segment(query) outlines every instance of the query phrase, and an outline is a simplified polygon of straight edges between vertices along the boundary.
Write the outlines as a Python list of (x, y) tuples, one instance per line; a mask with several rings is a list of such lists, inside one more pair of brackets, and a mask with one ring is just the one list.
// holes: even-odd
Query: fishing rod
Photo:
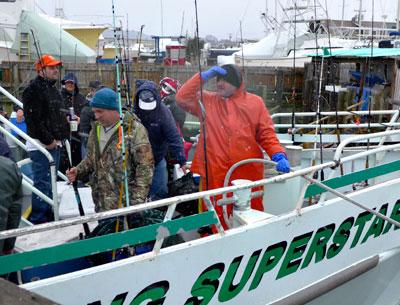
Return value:
[[(78, 182), (76, 178), (72, 184), (75, 196), (78, 206), (78, 208), (80, 216), (85, 216), (85, 214), (82, 203), (80, 195), (78, 189)], [(72, 160), (71, 146), (69, 141), (65, 139), (65, 144), (68, 156), (69, 161), (71, 168), (73, 167)], [(88, 223), (82, 223), (84, 230), (86, 236), (89, 236), (91, 232), (89, 228)], [(70, 138), (71, 140), (71, 136), (70, 134)]]
[(207, 148), (207, 144), (206, 121), (206, 111), (203, 102), (203, 82), (201, 78), (201, 74), (202, 70), (201, 68), (200, 51), (200, 45), (199, 28), (198, 17), (197, 0), (194, 1), (195, 5), (195, 12), (196, 32), (196, 36), (198, 59), (198, 68), (200, 76), (200, 98), (198, 102), (201, 110), (201, 126), (203, 134), (203, 143), (204, 155), (206, 182), (206, 188), (208, 191), (209, 181), (208, 167)]
[[(59, 49), (60, 55), (59, 53), (60, 61), (62, 61), (62, 31), (61, 24), (61, 20), (60, 18), (59, 31)], [(59, 84), (61, 87), (61, 73), (59, 73)]]
[(125, 67), (122, 52), (123, 46), (122, 46), (120, 41), (121, 37), (118, 33), (122, 33), (122, 27), (116, 29), (117, 44), (115, 46), (116, 50), (118, 50), (117, 53), (118, 51), (120, 61), (119, 62), (121, 66), (121, 71), (120, 75), (122, 76), (121, 87), (121, 93), (124, 92), (125, 92), (125, 99), (126, 97), (126, 82)]
[[(374, 45), (373, 47), (374, 41), (374, 0), (372, 0), (372, 10), (371, 31), (371, 39), (370, 58), (368, 62), (368, 68), (367, 70), (370, 76), (368, 80), (368, 87), (372, 90), (371, 86), (372, 74), (371, 62), (373, 57), (373, 51)], [(371, 126), (370, 128), (371, 122), (372, 98), (371, 94), (369, 97), (368, 106), (368, 111), (367, 124), (368, 122), (367, 133), (371, 133)], [(368, 169), (369, 167), (369, 156), (367, 155), (366, 157), (365, 168)], [(367, 139), (367, 151), (369, 150), (370, 146), (370, 139)], [(368, 180), (365, 180), (365, 184), (368, 185)]]
[(242, 22), (241, 20), (239, 21), (240, 25), (240, 30), (241, 46), (242, 63), (242, 69), (243, 79), (247, 79), (245, 77), (245, 71), (244, 56), (243, 43), (244, 45), (242, 30)]
[[(331, 73), (332, 65), (332, 56), (331, 58), (332, 52), (331, 38), (330, 29), (330, 21), (327, 9), (327, 0), (325, 0), (325, 12), (327, 19), (328, 40), (329, 54), (330, 54), (328, 68), (328, 80), (330, 75), (331, 77), (334, 97), (336, 97), (336, 91), (335, 78), (336, 68), (333, 73)], [(336, 132), (337, 139), (338, 143), (337, 145), (340, 145), (341, 141), (341, 136), (339, 127), (338, 106), (339, 99), (337, 95), (337, 98), (334, 103), (335, 107)], [(340, 164), (340, 171), (342, 177), (344, 173), (343, 164)], [(329, 94), (329, 98), (331, 98), (331, 94)]]
[[(127, 82), (127, 88), (129, 96), (131, 95), (131, 91), (130, 72), (130, 55), (129, 36), (128, 17), (128, 13), (127, 15), (126, 33), (127, 49), (126, 48), (127, 55), (127, 60), (125, 60), (126, 64)], [(132, 107), (132, 103), (130, 97), (128, 100), (128, 107), (130, 108)]]
[(292, 105), (292, 115), (291, 120), (292, 128), (291, 137), (292, 135), (292, 140), (294, 143), (294, 139), (295, 119), (295, 111), (296, 85), (296, 48), (297, 28), (297, 23), (296, 4), (297, 4), (295, 1), (295, 8), (294, 23), (294, 27), (293, 48), (293, 60), (292, 81), (292, 92), (291, 96), (290, 101)]
[[(131, 110), (132, 102), (131, 104), (130, 93), (130, 85), (129, 74), (127, 70), (127, 65), (126, 48), (124, 36), (123, 33), (122, 22), (120, 19), (121, 33), (121, 37), (124, 54), (123, 59), (121, 55), (122, 62), (122, 67), (123, 77), (125, 85), (125, 90), (127, 103), (126, 104), (129, 110), (130, 108)], [(128, 50), (129, 48), (129, 40), (128, 42)], [(129, 62), (128, 65), (129, 67)], [(121, 50), (120, 53), (121, 54)]]
[(42, 59), (42, 54), (39, 43), (36, 39), (33, 29), (31, 28), (30, 30), (32, 35), (34, 47), (35, 47), (36, 52), (38, 59), (39, 65), (40, 63), (41, 70), (44, 75), (46, 75), (45, 68), (44, 70), (44, 65)]
[[(121, 137), (121, 151), (123, 166), (123, 180), (125, 192), (126, 202), (126, 207), (129, 207), (129, 198), (128, 183), (128, 179), (126, 165), (126, 152), (124, 132), (123, 125), (123, 121), (124, 117), (122, 112), (121, 89), (120, 75), (119, 66), (119, 62), (118, 49), (116, 48), (115, 51), (115, 56), (116, 76), (117, 90), (119, 117), (119, 134)], [(115, 47), (118, 45), (117, 40), (115, 18), (116, 20), (115, 13), (115, 9), (114, 0), (112, 0), (112, 13), (113, 19), (114, 39), (114, 43)]]
[[(324, 56), (322, 53), (321, 59), (319, 75), (318, 80), (317, 95), (316, 93), (317, 99), (317, 118), (319, 121), (319, 127), (316, 127), (315, 136), (319, 135), (319, 140), (320, 148), (319, 146), (320, 156), (320, 162), (322, 165), (323, 161), (323, 154), (322, 133), (321, 110), (320, 111), (321, 103), (321, 92), (323, 72), (324, 66), (323, 67), (324, 61)], [(315, 44), (317, 55), (318, 57), (318, 52), (319, 48), (318, 43), (318, 32), (317, 27), (315, 22), (314, 30), (315, 38)], [(316, 0), (314, 0), (314, 19), (316, 22), (317, 18), (316, 5)], [(314, 147), (314, 158), (313, 162), (315, 163), (316, 161), (316, 147), (317, 143), (315, 138)], [(321, 170), (321, 181), (325, 180), (324, 179), (324, 172), (322, 168)]]

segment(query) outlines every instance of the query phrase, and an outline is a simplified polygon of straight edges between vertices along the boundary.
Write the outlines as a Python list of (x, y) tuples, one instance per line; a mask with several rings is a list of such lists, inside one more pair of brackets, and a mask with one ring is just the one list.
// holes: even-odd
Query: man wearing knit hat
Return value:
[[(205, 121), (207, 156), (207, 165), (205, 161), (204, 142), (204, 135), (201, 128), (199, 140), (190, 171), (200, 174), (202, 178), (202, 190), (222, 187), (226, 173), (232, 165), (242, 160), (252, 158), (263, 158), (263, 148), (273, 161), (277, 162), (277, 170), (281, 172), (289, 172), (290, 166), (284, 150), (276, 136), (273, 123), (264, 102), (260, 97), (245, 91), (241, 71), (234, 65), (224, 65), (220, 67), (215, 66), (194, 76), (185, 83), (177, 93), (176, 98), (178, 105), (184, 110), (202, 118), (202, 110), (198, 102), (201, 97), (206, 112)], [(237, 179), (259, 180), (263, 178), (264, 169), (262, 164), (250, 163), (236, 169), (231, 176), (231, 181)], [(200, 85), (212, 79), (216, 78), (216, 92), (203, 91), (200, 95)], [(259, 197), (251, 201), (252, 208), (263, 211), (263, 204)], [(222, 223), (226, 227), (222, 214), (222, 207), (215, 205), (216, 210)], [(208, 171), (208, 186), (205, 178)]]
[[(153, 155), (146, 130), (134, 113), (124, 112), (123, 127), (119, 122), (119, 107), (116, 94), (111, 88), (101, 88), (93, 97), (91, 104), (97, 121), (93, 123), (88, 140), (88, 155), (76, 166), (66, 172), (67, 176), (72, 182), (76, 179), (82, 179), (90, 175), (90, 182), (96, 213), (123, 207), (119, 206), (120, 186), (124, 184), (124, 171), (121, 147), (122, 142), (120, 128), (124, 128), (124, 138), (127, 155), (126, 169), (128, 174), (129, 196), (130, 206), (145, 202), (152, 180), (154, 165)], [(122, 191), (122, 203), (126, 203), (125, 191)]]

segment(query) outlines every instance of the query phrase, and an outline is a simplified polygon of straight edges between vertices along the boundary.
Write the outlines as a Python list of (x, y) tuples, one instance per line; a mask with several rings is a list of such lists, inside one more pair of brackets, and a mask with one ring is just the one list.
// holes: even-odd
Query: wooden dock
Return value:
[(56, 303), (35, 293), (29, 291), (1, 278), (0, 279), (0, 304), (5, 305), (59, 305), (59, 303)]

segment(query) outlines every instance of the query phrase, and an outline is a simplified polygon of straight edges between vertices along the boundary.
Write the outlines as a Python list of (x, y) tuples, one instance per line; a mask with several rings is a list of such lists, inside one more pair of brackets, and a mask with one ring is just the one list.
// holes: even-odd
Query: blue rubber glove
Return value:
[(290, 172), (290, 165), (287, 157), (283, 152), (279, 152), (274, 154), (273, 154), (271, 158), (272, 161), (277, 162), (276, 166), (276, 170), (279, 172), (287, 173)]
[(207, 81), (216, 76), (219, 75), (223, 76), (227, 74), (227, 71), (224, 69), (218, 66), (214, 66), (208, 70), (201, 72), (201, 74), (200, 74), (203, 81)]

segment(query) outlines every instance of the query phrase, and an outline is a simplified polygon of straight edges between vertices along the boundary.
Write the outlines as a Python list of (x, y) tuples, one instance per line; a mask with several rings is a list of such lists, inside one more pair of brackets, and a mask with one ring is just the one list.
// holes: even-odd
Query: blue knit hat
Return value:
[(96, 92), (90, 104), (91, 107), (104, 109), (115, 110), (119, 110), (119, 106), (117, 100), (117, 94), (112, 89), (108, 88), (102, 88)]

